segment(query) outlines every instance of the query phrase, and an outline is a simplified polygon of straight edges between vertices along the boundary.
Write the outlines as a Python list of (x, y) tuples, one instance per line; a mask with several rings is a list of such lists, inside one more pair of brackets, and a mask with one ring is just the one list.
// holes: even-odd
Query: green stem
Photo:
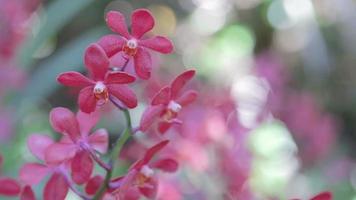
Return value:
[(110, 181), (112, 177), (113, 169), (115, 165), (122, 148), (126, 142), (130, 137), (132, 134), (132, 130), (131, 119), (129, 111), (126, 109), (122, 109), (123, 112), (125, 116), (127, 124), (127, 128), (125, 130), (121, 135), (117, 141), (111, 153), (111, 157), (109, 163), (111, 167), (111, 169), (106, 172), (106, 176), (104, 182), (101, 186), (98, 191), (93, 198), (93, 200), (98, 200), (102, 197), (106, 190), (109, 186)]

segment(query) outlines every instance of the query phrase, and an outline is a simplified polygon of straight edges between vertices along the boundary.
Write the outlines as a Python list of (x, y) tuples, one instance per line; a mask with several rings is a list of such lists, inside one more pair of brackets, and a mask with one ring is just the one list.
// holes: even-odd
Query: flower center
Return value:
[(99, 81), (100, 82), (97, 82), (93, 90), (93, 91), (95, 97), (99, 103), (99, 105), (101, 105), (107, 102), (108, 100), (109, 95), (108, 92), (107, 88), (104, 83)]
[(172, 100), (173, 101), (170, 101), (167, 107), (167, 108), (173, 112), (177, 113), (181, 110), (182, 106), (176, 102)]
[(134, 39), (130, 39), (130, 41), (129, 39), (123, 47), (123, 50), (126, 54), (130, 56), (134, 56), (136, 54), (138, 45), (137, 41)]
[(149, 166), (145, 165), (141, 168), (141, 169), (136, 179), (136, 184), (139, 186), (143, 186), (154, 174), (154, 172)]

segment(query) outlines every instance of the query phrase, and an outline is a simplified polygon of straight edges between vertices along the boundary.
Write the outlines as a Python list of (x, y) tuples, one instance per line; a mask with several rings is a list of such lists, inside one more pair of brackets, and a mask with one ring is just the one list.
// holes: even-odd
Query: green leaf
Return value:
[(42, 45), (52, 37), (61, 29), (81, 10), (94, 1), (92, 0), (57, 0), (50, 4), (46, 10), (46, 17), (40, 16), (41, 19), (46, 19), (43, 25), (40, 26), (38, 34), (33, 38), (28, 40), (22, 49), (22, 52), (20, 52), (20, 60), (21, 66), (26, 67), (30, 66), (33, 61), (33, 55), (38, 49)]

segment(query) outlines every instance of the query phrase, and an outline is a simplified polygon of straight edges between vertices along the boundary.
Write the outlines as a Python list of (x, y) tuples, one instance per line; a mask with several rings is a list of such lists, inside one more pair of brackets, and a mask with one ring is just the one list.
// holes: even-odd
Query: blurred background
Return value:
[[(180, 156), (181, 169), (174, 175), (162, 175), (158, 200), (168, 196), (170, 200), (191, 199), (282, 199), (300, 198), (306, 199), (322, 191), (332, 191), (336, 200), (356, 200), (356, 167), (355, 163), (356, 113), (356, 0), (172, 0), (168, 1), (158, 0), (145, 1), (133, 0), (0, 0), (0, 152), (4, 158), (0, 176), (16, 176), (22, 163), (35, 160), (26, 148), (26, 139), (30, 133), (40, 133), (58, 136), (51, 130), (48, 120), (49, 109), (58, 106), (65, 106), (77, 111), (76, 101), (77, 91), (62, 87), (56, 81), (56, 76), (61, 72), (72, 70), (85, 72), (82, 60), (85, 47), (111, 31), (105, 25), (105, 12), (116, 9), (125, 15), (129, 25), (131, 12), (138, 8), (148, 8), (157, 20), (151, 34), (165, 35), (172, 39), (175, 45), (175, 53), (165, 56), (154, 54), (154, 76), (149, 82), (139, 81), (134, 87), (139, 97), (140, 105), (132, 111), (134, 124), (138, 124), (142, 111), (158, 85), (167, 83), (177, 74), (188, 68), (197, 68), (198, 79), (191, 86), (200, 92), (198, 101), (183, 112), (181, 117), (186, 123), (181, 127), (170, 130), (168, 137), (175, 141), (176, 148), (168, 152)], [(97, 127), (108, 128), (113, 140), (124, 127), (124, 121), (119, 112), (110, 111)], [(128, 146), (124, 156), (129, 162), (135, 152), (136, 143), (147, 144), (147, 135), (138, 134)], [(67, 199), (76, 199), (75, 194), (69, 194)], [(40, 197), (41, 184), (36, 190)]]

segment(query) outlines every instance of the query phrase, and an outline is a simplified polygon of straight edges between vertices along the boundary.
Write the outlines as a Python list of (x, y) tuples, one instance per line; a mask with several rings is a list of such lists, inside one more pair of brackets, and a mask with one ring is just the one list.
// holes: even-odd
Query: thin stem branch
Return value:
[(107, 171), (111, 170), (111, 166), (103, 161), (92, 149), (88, 149), (88, 151), (93, 159), (103, 168)]
[(106, 190), (109, 186), (110, 180), (112, 178), (113, 168), (115, 165), (122, 148), (126, 142), (130, 137), (132, 134), (132, 130), (131, 119), (129, 111), (127, 109), (123, 109), (120, 107), (118, 108), (122, 110), (126, 119), (127, 126), (125, 130), (120, 136), (115, 145), (111, 153), (111, 157), (109, 163), (111, 167), (111, 170), (108, 170), (103, 184), (101, 186), (98, 191), (95, 195), (93, 199), (94, 200), (98, 200), (102, 197)]
[[(109, 184), (113, 174), (113, 169), (117, 161), (122, 148), (126, 142), (130, 137), (132, 134), (132, 130), (131, 117), (129, 112), (126, 108), (122, 106), (112, 98), (110, 97), (109, 97), (111, 102), (119, 109), (123, 112), (126, 119), (126, 128), (125, 130), (120, 136), (116, 142), (111, 154), (109, 162), (110, 169), (108, 170), (107, 170), (104, 182), (99, 189), (93, 198), (93, 200), (100, 200), (103, 195), (104, 195), (105, 191), (109, 188)], [(125, 71), (126, 68), (129, 62), (130, 58), (126, 58), (126, 61), (123, 66), (121, 70), (121, 71)]]

